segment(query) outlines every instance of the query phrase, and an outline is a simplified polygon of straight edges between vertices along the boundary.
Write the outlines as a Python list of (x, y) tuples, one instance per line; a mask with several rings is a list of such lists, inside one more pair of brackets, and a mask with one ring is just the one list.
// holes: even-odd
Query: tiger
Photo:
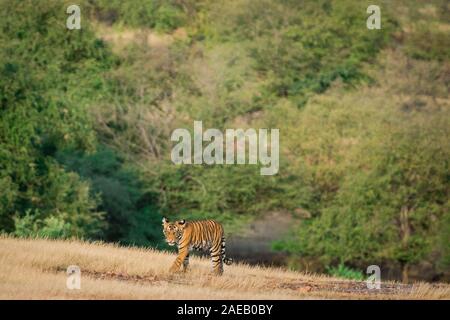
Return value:
[(211, 257), (213, 273), (219, 275), (223, 275), (223, 263), (228, 265), (232, 264), (233, 260), (225, 256), (225, 243), (224, 230), (221, 224), (213, 220), (204, 220), (190, 221), (182, 220), (171, 222), (165, 216), (162, 220), (163, 224), (163, 232), (167, 243), (171, 246), (177, 245), (178, 249), (178, 255), (168, 272), (186, 271), (189, 264), (189, 253), (192, 249), (197, 250), (208, 251)]

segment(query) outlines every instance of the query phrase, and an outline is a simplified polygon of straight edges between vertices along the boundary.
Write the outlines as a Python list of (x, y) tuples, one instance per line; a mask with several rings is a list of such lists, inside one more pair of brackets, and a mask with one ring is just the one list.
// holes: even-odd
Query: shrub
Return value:
[(19, 237), (38, 237), (55, 239), (56, 238), (67, 238), (74, 235), (71, 231), (71, 227), (70, 223), (66, 223), (63, 219), (54, 216), (50, 216), (42, 220), (38, 218), (39, 214), (38, 212), (27, 211), (26, 215), (22, 217), (17, 217), (14, 219), (15, 223), (15, 230), (13, 234)]
[(142, 245), (158, 245), (162, 239), (160, 226), (162, 217), (157, 206), (158, 202), (157, 197), (142, 180), (138, 175), (137, 170), (125, 164), (123, 159), (110, 148), (100, 145), (95, 153), (86, 154), (71, 150), (64, 150), (58, 153), (56, 158), (67, 170), (75, 172), (90, 183), (90, 190), (91, 196), (98, 195), (99, 201), (95, 210), (105, 212), (105, 223), (99, 236), (108, 241), (116, 241), (127, 244)]
[(82, 7), (86, 8), (89, 15), (94, 19), (111, 24), (122, 25), (135, 28), (153, 28), (159, 31), (164, 32), (171, 31), (183, 25), (186, 19), (186, 14), (183, 10), (184, 6), (181, 6), (179, 2), (175, 1), (170, 1), (148, 0), (138, 2), (134, 1), (106, 0), (101, 0), (94, 2), (89, 2), (82, 3)]
[(364, 275), (361, 271), (350, 268), (341, 263), (336, 267), (327, 267), (326, 269), (328, 274), (332, 276), (354, 280), (360, 280), (360, 281), (364, 279)]

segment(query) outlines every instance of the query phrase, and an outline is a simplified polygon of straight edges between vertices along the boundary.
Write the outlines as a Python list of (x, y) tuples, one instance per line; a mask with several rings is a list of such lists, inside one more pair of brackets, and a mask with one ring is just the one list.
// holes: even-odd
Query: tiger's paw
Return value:
[(190, 269), (190, 267), (182, 267), (181, 270), (181, 272), (185, 273), (189, 271)]
[(221, 276), (223, 273), (223, 271), (219, 270), (215, 270), (211, 273), (215, 276)]

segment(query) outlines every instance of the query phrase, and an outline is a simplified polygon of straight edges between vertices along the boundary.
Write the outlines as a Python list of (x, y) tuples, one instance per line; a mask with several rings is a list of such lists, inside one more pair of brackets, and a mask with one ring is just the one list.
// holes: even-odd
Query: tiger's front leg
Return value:
[(187, 271), (189, 264), (189, 252), (184, 259), (183, 262), (182, 267), (182, 271), (185, 272)]
[(182, 265), (188, 257), (189, 253), (188, 249), (185, 247), (183, 248), (179, 248), (178, 256), (177, 257), (169, 270), (169, 272), (173, 273), (176, 272), (180, 271), (180, 269)]

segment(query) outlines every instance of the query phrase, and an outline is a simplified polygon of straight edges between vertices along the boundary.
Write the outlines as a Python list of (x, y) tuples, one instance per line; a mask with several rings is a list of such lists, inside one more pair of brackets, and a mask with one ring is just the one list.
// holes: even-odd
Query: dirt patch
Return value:
[(403, 295), (410, 294), (413, 288), (413, 285), (398, 284), (382, 283), (379, 289), (368, 289), (366, 282), (360, 281), (338, 281), (323, 283), (316, 283), (309, 281), (297, 281), (299, 282), (282, 283), (281, 282), (277, 288), (305, 291), (305, 287), (308, 292), (318, 292), (322, 291), (327, 292), (343, 293), (363, 295), (380, 295), (378, 294), (387, 295)]
[[(275, 278), (267, 278), (264, 280), (268, 281), (268, 288), (273, 289), (293, 291), (300, 294), (310, 293), (315, 296), (328, 295), (332, 293), (347, 295), (369, 296), (376, 295), (390, 296), (394, 297), (400, 295), (402, 296), (411, 294), (412, 290), (414, 289), (414, 285), (409, 284), (391, 283), (382, 283), (380, 289), (368, 289), (365, 281), (316, 281), (281, 281)], [(114, 280), (131, 282), (140, 284), (163, 285), (170, 283), (180, 285), (191, 285), (191, 281), (182, 274), (176, 274), (164, 276), (148, 275), (132, 275), (125, 273), (115, 272), (84, 271), (83, 274), (94, 279), (107, 280)], [(65, 272), (65, 270), (58, 268), (58, 272)], [(439, 285), (435, 285), (434, 288), (439, 288)]]

